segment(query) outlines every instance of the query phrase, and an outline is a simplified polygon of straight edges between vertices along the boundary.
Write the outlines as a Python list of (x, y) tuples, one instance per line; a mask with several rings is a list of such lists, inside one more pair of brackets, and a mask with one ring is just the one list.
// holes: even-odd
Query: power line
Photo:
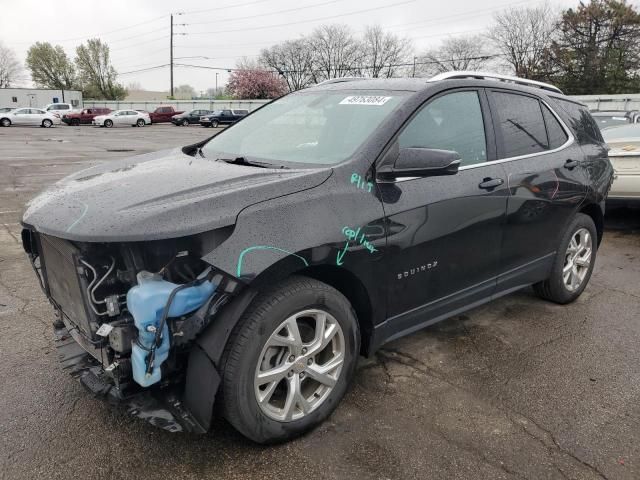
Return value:
[[(109, 31), (105, 32), (97, 33), (80, 37), (52, 40), (48, 40), (49, 43), (65, 43), (74, 41), (78, 41), (106, 36), (114, 33), (133, 28), (150, 23), (152, 23), (161, 19), (166, 18), (166, 14), (152, 19), (123, 27)], [(36, 42), (17, 42), (13, 45), (21, 45), (34, 43)]]
[(268, 16), (274, 15), (307, 9), (331, 4), (340, 2), (343, 0), (331, 0), (311, 5), (306, 5), (299, 7), (292, 8), (281, 10), (271, 12), (239, 17), (228, 18), (220, 19), (212, 21), (200, 22), (191, 22), (187, 25), (201, 25), (208, 24), (225, 22), (230, 21), (243, 20)]
[(119, 73), (118, 75), (125, 75), (147, 71), (149, 71), (169, 66), (169, 64), (162, 64), (164, 65), (159, 65), (151, 67), (134, 70), (126, 72)]
[(261, 3), (270, 2), (273, 0), (255, 0), (250, 2), (245, 2), (245, 3), (219, 7), (208, 9), (180, 12), (180, 13), (184, 15), (188, 15), (213, 11), (217, 11), (235, 8), (242, 7)]
[(347, 13), (299, 21), (279, 24), (257, 26), (239, 29), (233, 29), (204, 32), (190, 32), (189, 35), (201, 35), (206, 34), (208, 35), (226, 33), (242, 32), (248, 30), (260, 30), (272, 28), (283, 27), (294, 25), (338, 18), (374, 11), (385, 9), (416, 2), (418, 0), (404, 0), (404, 1), (393, 3), (388, 5), (359, 10)]

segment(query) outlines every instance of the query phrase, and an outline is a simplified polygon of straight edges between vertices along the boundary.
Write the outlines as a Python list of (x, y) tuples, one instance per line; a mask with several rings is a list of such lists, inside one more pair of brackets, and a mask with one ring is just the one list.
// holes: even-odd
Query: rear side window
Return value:
[(543, 115), (546, 127), (548, 139), (548, 145), (550, 149), (554, 149), (558, 148), (568, 141), (568, 137), (562, 126), (554, 115), (546, 105), (542, 104)]
[(461, 165), (470, 165), (485, 162), (487, 158), (485, 129), (479, 97), (477, 91), (464, 91), (444, 95), (433, 100), (420, 110), (416, 116), (411, 120), (400, 135), (398, 140), (400, 148), (426, 148), (456, 151), (461, 157)]
[(547, 136), (540, 103), (536, 98), (517, 94), (491, 91), (495, 111), (494, 114), (497, 120), (497, 134), (501, 142), (502, 147), (501, 158), (508, 158), (537, 153), (548, 149)]

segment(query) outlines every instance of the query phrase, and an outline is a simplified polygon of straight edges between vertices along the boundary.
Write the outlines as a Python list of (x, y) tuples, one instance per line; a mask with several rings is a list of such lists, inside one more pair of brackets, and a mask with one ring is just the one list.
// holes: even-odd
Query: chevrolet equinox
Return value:
[(262, 107), (225, 130), (201, 143), (102, 164), (61, 180), (29, 203), (23, 218), (22, 244), (55, 311), (54, 328), (63, 366), (91, 392), (160, 427), (172, 431), (206, 432), (217, 412), (249, 439), (262, 443), (285, 441), (306, 432), (329, 416), (346, 392), (360, 354), (369, 356), (387, 342), (529, 285), (545, 300), (563, 304), (576, 300), (588, 283), (603, 234), (604, 203), (614, 175), (600, 131), (587, 109), (551, 85), (512, 77), (474, 72), (454, 72), (427, 79), (336, 79), (285, 96)]

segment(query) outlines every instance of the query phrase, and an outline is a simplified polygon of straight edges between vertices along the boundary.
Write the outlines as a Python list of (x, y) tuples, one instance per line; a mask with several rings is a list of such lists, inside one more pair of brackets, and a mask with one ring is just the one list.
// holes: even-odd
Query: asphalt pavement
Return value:
[(589, 286), (575, 304), (560, 306), (537, 299), (530, 290), (521, 291), (386, 345), (372, 360), (361, 359), (353, 388), (329, 420), (307, 436), (284, 445), (267, 448), (250, 443), (219, 418), (208, 435), (169, 434), (119, 412), (93, 398), (58, 366), (51, 327), (52, 309), (41, 292), (21, 246), (19, 222), (24, 203), (45, 186), (74, 171), (125, 156), (194, 143), (215, 132), (198, 126), (153, 125), (142, 128), (97, 129), (92, 127), (0, 128), (0, 437), (0, 479), (67, 478), (104, 479), (174, 478), (311, 479), (640, 479), (640, 249), (640, 210), (622, 209), (608, 213), (606, 233)]

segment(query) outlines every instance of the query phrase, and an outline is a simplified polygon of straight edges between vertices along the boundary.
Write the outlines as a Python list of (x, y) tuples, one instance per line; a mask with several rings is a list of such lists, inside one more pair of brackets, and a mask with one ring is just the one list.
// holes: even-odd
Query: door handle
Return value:
[(497, 187), (503, 184), (504, 180), (500, 178), (484, 178), (482, 182), (477, 186), (482, 189), (492, 189)]
[(572, 169), (578, 166), (579, 164), (578, 160), (568, 159), (565, 163), (563, 168)]

